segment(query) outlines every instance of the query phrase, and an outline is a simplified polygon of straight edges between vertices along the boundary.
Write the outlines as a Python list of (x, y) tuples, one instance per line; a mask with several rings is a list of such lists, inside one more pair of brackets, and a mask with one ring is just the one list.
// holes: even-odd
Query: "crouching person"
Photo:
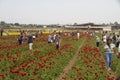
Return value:
[(28, 36), (28, 38), (29, 50), (30, 50), (34, 49), (32, 48), (33, 44), (33, 37), (30, 33)]

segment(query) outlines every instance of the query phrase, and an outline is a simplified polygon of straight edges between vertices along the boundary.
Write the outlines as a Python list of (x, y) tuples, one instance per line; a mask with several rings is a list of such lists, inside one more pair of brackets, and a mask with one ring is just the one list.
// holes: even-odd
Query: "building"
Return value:
[(65, 29), (75, 29), (88, 30), (97, 30), (110, 31), (112, 30), (112, 26), (106, 25), (97, 25), (93, 23), (85, 23), (87, 24), (74, 25), (67, 25), (66, 24)]

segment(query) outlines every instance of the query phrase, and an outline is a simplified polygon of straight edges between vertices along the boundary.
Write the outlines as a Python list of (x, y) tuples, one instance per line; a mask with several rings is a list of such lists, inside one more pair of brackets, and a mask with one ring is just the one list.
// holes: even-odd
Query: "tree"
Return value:
[(79, 25), (76, 23), (72, 24), (75, 25)]
[(113, 26), (114, 24), (115, 23), (111, 23), (110, 21), (109, 25)]
[(114, 22), (114, 25), (117, 25), (115, 26), (119, 25), (118, 22)]
[(17, 26), (21, 25), (18, 23), (13, 24), (16, 26)]
[(6, 23), (3, 21), (0, 22), (1, 25), (5, 25)]

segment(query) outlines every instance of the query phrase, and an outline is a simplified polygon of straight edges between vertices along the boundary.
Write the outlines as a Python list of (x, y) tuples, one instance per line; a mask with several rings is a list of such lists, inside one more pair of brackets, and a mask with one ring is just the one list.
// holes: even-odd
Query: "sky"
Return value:
[(104, 23), (108, 23), (112, 22), (113, 24), (116, 20), (119, 24), (120, 22), (120, 0), (0, 0), (0, 21), (4, 21), (8, 23), (15, 23), (17, 22), (23, 24), (67, 24), (80, 23), (78, 24), (84, 23), (91, 22), (99, 24)]

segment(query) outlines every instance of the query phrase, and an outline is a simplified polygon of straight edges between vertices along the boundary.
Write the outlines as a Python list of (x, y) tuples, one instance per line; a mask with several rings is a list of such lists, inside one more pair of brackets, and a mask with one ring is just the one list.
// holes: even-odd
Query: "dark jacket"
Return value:
[(28, 36), (28, 43), (33, 43), (33, 37), (32, 36)]

